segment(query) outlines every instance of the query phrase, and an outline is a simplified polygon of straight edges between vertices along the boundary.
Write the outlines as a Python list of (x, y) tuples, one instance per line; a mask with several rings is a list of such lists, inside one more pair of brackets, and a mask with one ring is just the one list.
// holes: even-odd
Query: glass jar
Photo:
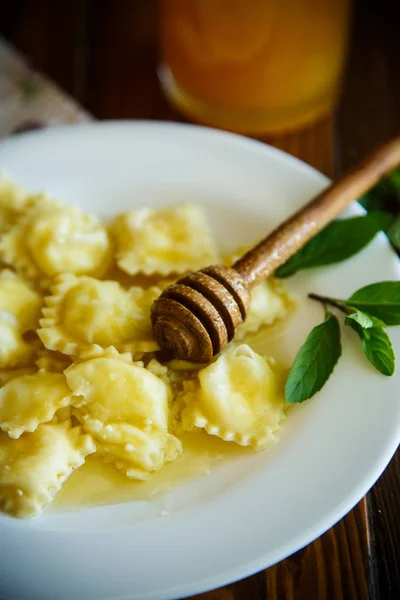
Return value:
[(160, 0), (161, 52), (160, 78), (165, 94), (171, 103), (190, 118), (201, 123), (244, 133), (257, 134), (293, 129), (318, 119), (332, 109), (337, 99), (347, 46), (350, 0)]

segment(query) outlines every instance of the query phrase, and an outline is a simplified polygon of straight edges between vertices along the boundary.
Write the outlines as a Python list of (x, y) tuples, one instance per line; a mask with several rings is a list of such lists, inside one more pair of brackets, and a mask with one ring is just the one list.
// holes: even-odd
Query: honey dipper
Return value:
[(278, 267), (284, 263), (353, 201), (370, 189), (384, 176), (400, 164), (400, 136), (382, 146), (346, 173), (277, 228), (230, 267), (212, 266), (184, 276), (176, 283), (166, 288), (152, 306), (151, 313), (154, 335), (161, 348), (170, 356), (195, 362), (207, 362), (220, 352), (225, 345), (234, 338), (237, 329), (244, 321), (249, 308), (250, 299), (249, 290), (256, 284), (273, 273)]

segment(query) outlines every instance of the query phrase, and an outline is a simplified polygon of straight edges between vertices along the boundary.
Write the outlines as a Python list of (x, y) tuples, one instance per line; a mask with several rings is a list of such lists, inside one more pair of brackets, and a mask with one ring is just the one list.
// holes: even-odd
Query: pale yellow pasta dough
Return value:
[(32, 345), (23, 339), (22, 335), (15, 325), (0, 320), (0, 369), (8, 369), (20, 366), (25, 366), (33, 361), (36, 353), (36, 348)]
[(236, 335), (236, 340), (241, 340), (248, 333), (256, 332), (263, 326), (268, 326), (287, 317), (294, 305), (293, 299), (289, 296), (285, 286), (278, 281), (273, 279), (269, 279), (261, 282), (252, 288), (250, 295), (251, 302), (249, 311), (245, 321), (239, 329)]
[(30, 205), (24, 214), (10, 230), (4, 234), (0, 244), (0, 257), (8, 264), (32, 278), (38, 278), (45, 282), (48, 278), (63, 272), (69, 272), (79, 274), (91, 274), (100, 275), (108, 266), (111, 259), (111, 247), (107, 231), (94, 215), (85, 214), (76, 206), (64, 206), (45, 197), (40, 199)]
[(70, 423), (66, 422), (61, 424), (52, 424), (40, 425), (34, 433), (26, 433), (16, 440), (11, 438), (5, 433), (0, 433), (0, 507), (6, 512), (18, 517), (30, 517), (40, 514), (44, 506), (51, 502), (63, 483), (71, 474), (74, 470), (83, 464), (85, 457), (95, 451), (95, 444), (90, 435), (82, 435), (80, 427), (71, 428)]
[(68, 386), (64, 375), (59, 373), (52, 373), (44, 371), (39, 371), (34, 374), (26, 374), (12, 379), (0, 389), (0, 429), (8, 433), (10, 437), (18, 439), (24, 432), (34, 432), (39, 424), (48, 422), (53, 418), (57, 410), (66, 406), (71, 402), (71, 391)]
[(250, 445), (258, 449), (265, 447), (274, 438), (274, 434), (279, 428), (281, 422), (285, 417), (283, 392), (279, 377), (264, 358), (254, 352), (248, 345), (242, 345), (226, 349), (214, 363), (199, 371), (197, 385), (183, 397), (187, 405), (182, 412), (182, 422), (184, 429), (203, 428), (210, 434), (218, 436), (228, 441), (234, 441), (245, 446)]
[(114, 221), (112, 228), (118, 250), (116, 256), (118, 267), (130, 274), (142, 273), (167, 275), (171, 273), (182, 273), (204, 267), (218, 260), (216, 247), (208, 227), (204, 212), (200, 206), (188, 204), (183, 204), (163, 209), (153, 210), (145, 208), (120, 215)]
[(81, 422), (84, 430), (91, 434), (99, 443), (99, 450), (105, 459), (113, 463), (129, 477), (144, 479), (150, 472), (162, 467), (165, 463), (174, 459), (182, 450), (180, 441), (168, 431), (171, 420), (169, 406), (171, 399), (171, 389), (165, 382), (144, 368), (141, 364), (130, 362), (128, 358), (109, 350), (105, 355), (73, 365), (66, 370), (65, 374), (70, 388), (80, 397), (73, 412), (74, 416)]
[(12, 322), (19, 331), (23, 333), (29, 330), (34, 330), (38, 326), (42, 303), (42, 298), (40, 294), (32, 289), (28, 283), (23, 279), (9, 270), (0, 271), (0, 321), (5, 321)]
[(153, 338), (150, 316), (150, 306), (162, 291), (157, 288), (144, 289), (136, 287), (126, 290), (118, 282), (97, 280), (90, 277), (77, 277), (73, 275), (63, 275), (51, 289), (52, 294), (46, 298), (46, 306), (43, 310), (43, 317), (40, 321), (41, 327), (37, 333), (47, 348), (68, 354), (80, 356), (95, 348), (99, 350), (113, 346), (121, 351), (150, 352), (160, 348)]
[(166, 432), (153, 429), (149, 432), (145, 432), (138, 428), (132, 427), (130, 431), (129, 439), (129, 443), (124, 444), (114, 444), (98, 443), (98, 452), (106, 461), (112, 463), (129, 478), (143, 480), (148, 479), (153, 471), (160, 469), (167, 463), (175, 459), (182, 451), (182, 445), (179, 439), (173, 435)]
[[(119, 355), (114, 351), (108, 351), (102, 356), (71, 365), (65, 372), (68, 385), (75, 395), (82, 397), (83, 401), (79, 403), (79, 408), (85, 428), (91, 427), (91, 431), (101, 440), (116, 443), (124, 442), (124, 426), (129, 425), (144, 429), (153, 427), (167, 432), (169, 415), (169, 404), (171, 397), (171, 391), (167, 384), (144, 368), (141, 363), (133, 363), (124, 355)], [(99, 432), (95, 430), (96, 423), (100, 424)], [(106, 424), (111, 426), (106, 430)], [(123, 435), (118, 436), (121, 430)]]
[[(184, 389), (185, 383), (191, 381), (191, 378), (195, 376), (193, 367), (196, 363), (191, 363), (187, 361), (170, 361), (166, 364), (162, 364), (153, 357), (147, 364), (146, 369), (164, 381), (167, 385), (171, 387), (173, 394), (173, 400), (170, 411), (171, 428), (174, 432), (180, 429), (180, 416), (185, 403), (182, 400), (182, 392)], [(197, 367), (196, 371), (200, 369), (204, 366), (197, 363)], [(173, 366), (171, 368), (171, 362)]]

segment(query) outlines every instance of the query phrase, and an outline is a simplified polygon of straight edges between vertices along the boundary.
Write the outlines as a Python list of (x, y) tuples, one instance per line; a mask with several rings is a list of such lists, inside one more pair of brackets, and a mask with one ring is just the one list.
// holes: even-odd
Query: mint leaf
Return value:
[(309, 268), (337, 263), (345, 260), (357, 253), (371, 241), (378, 231), (387, 229), (393, 219), (392, 215), (379, 211), (374, 211), (366, 215), (334, 221), (313, 238), (289, 260), (274, 272), (277, 277), (284, 278), (294, 274), (301, 269)]
[(348, 307), (357, 309), (381, 320), (387, 325), (396, 325), (400, 324), (400, 281), (386, 281), (369, 285), (358, 290), (345, 302)]
[(357, 323), (364, 329), (375, 327), (385, 327), (385, 323), (381, 320), (377, 318), (367, 314), (361, 311), (357, 311), (350, 314), (346, 315), (345, 320), (345, 325), (352, 325), (351, 320)]
[(385, 331), (379, 327), (375, 327), (364, 329), (354, 321), (353, 324), (348, 323), (357, 333), (362, 341), (362, 345), (365, 355), (371, 363), (378, 371), (387, 376), (393, 375), (395, 367), (395, 357), (391, 342)]
[(377, 210), (381, 210), (395, 213), (400, 202), (400, 167), (393, 171), (387, 176), (379, 182), (370, 190), (359, 199), (359, 201), (368, 211)]
[(338, 319), (332, 314), (327, 312), (325, 321), (312, 329), (306, 340), (297, 353), (290, 371), (285, 388), (285, 399), (288, 404), (300, 403), (311, 397), (320, 390), (329, 378), (341, 354), (340, 329)]

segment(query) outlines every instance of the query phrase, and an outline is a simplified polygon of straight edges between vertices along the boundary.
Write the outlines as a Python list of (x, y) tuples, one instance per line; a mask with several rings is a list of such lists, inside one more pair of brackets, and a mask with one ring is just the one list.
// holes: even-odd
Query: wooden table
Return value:
[[(31, 58), (33, 65), (51, 77), (74, 96), (99, 119), (115, 118), (180, 119), (167, 105), (160, 92), (155, 72), (157, 53), (156, 7), (154, 0), (61, 0), (54, 2), (43, 0), (11, 0), (2, 7), (0, 31)], [(224, 588), (196, 596), (196, 600), (340, 600), (388, 600), (400, 598), (400, 516), (398, 499), (400, 487), (400, 460), (398, 452), (378, 482), (364, 499), (343, 519), (320, 538), (294, 555), (267, 570)], [(344, 86), (344, 94), (336, 114), (307, 130), (295, 134), (270, 138), (268, 142), (297, 156), (332, 177), (353, 163), (375, 145), (400, 130), (400, 76), (399, 25), (396, 1), (363, 0), (356, 5), (349, 65)]]

